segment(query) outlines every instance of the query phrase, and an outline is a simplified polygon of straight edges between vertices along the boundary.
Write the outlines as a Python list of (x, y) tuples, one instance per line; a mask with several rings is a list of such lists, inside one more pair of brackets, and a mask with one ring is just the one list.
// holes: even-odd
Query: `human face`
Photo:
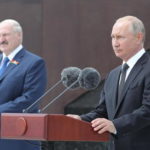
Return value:
[(122, 22), (116, 22), (114, 26), (113, 27), (111, 36), (112, 38), (112, 45), (116, 56), (120, 58), (124, 61), (126, 61), (136, 54), (142, 47), (142, 35), (141, 33), (135, 34), (137, 35), (133, 34), (133, 32), (131, 28), (131, 23), (126, 21), (127, 22), (123, 21), (120, 21)]
[(13, 50), (21, 44), (21, 34), (19, 32), (15, 32), (13, 29), (13, 26), (10, 24), (9, 24), (4, 23), (0, 24), (0, 50), (8, 56)]

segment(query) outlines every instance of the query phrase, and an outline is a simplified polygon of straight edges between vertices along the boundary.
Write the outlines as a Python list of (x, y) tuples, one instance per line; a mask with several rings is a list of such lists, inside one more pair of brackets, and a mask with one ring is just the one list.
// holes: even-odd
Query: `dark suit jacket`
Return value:
[[(46, 74), (45, 64), (42, 58), (29, 52), (23, 48), (15, 57), (13, 62), (10, 62), (7, 68), (4, 73), (0, 78), (0, 113), (8, 112), (11, 113), (18, 113), (22, 112), (22, 110), (28, 107), (44, 93), (46, 86), (47, 79)], [(39, 147), (28, 143), (28, 142), (21, 140), (22, 141), (14, 140), (0, 140), (0, 149), (5, 150), (13, 150), (11, 149), (18, 150), (37, 150), (40, 148)], [(34, 112), (35, 108), (30, 111), (30, 112)], [(0, 58), (2, 57), (1, 55)]]
[(110, 143), (110, 148), (108, 149), (115, 150), (150, 150), (150, 61), (148, 53), (145, 53), (138, 61), (130, 73), (125, 84), (124, 90), (122, 94), (122, 98), (116, 107), (115, 105), (117, 97), (117, 90), (121, 66), (118, 67), (111, 71), (106, 80), (104, 86), (103, 90), (101, 94), (100, 104), (96, 109), (89, 113), (81, 116), (83, 120), (90, 121), (96, 118), (100, 117), (104, 117), (112, 120), (117, 130), (117, 134), (112, 136), (112, 140)]

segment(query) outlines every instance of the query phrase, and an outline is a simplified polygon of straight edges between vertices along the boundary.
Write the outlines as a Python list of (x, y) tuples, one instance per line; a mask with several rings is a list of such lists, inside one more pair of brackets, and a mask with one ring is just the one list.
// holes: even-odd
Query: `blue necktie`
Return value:
[(0, 76), (3, 74), (6, 69), (7, 65), (7, 64), (9, 61), (8, 57), (5, 57), (3, 61), (2, 60), (2, 64), (0, 68)]

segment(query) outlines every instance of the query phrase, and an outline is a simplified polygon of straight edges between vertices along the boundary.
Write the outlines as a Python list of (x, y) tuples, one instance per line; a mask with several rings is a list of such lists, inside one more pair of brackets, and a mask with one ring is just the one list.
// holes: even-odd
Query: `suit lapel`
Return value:
[(118, 109), (123, 101), (126, 94), (128, 90), (128, 89), (132, 83), (132, 82), (138, 75), (142, 70), (143, 68), (143, 63), (144, 65), (147, 61), (148, 60), (147, 53), (145, 53), (138, 61), (133, 68), (130, 73), (125, 84), (124, 89), (122, 94), (121, 99), (118, 103), (117, 105), (115, 115), (117, 113)]
[(112, 103), (113, 101), (112, 108), (112, 112), (111, 110), (112, 114), (111, 112), (111, 118), (113, 118), (115, 114), (116, 110), (116, 101), (118, 98), (118, 84), (120, 76), (121, 68), (121, 66), (119, 66), (119, 67), (115, 74), (114, 80), (112, 86), (113, 84), (113, 92), (111, 92), (115, 94), (113, 95), (112, 96)]
[(113, 103), (113, 107), (115, 111), (116, 105), (116, 101), (118, 97), (118, 84), (120, 76), (121, 70), (121, 66), (120, 66), (117, 71), (115, 75), (114, 82), (113, 80), (114, 84), (113, 82), (114, 87), (113, 88), (114, 92), (112, 93), (116, 94), (112, 97), (114, 98)]
[(118, 96), (118, 92), (117, 94), (118, 90), (118, 87), (117, 89), (118, 85), (119, 79), (121, 68), (121, 66), (119, 66), (115, 71), (113, 74), (111, 80), (112, 78), (111, 83), (109, 80), (109, 95), (111, 95), (110, 98), (111, 96), (111, 101), (107, 101), (109, 109), (110, 114), (109, 112), (109, 118), (113, 119), (115, 113), (116, 107), (116, 100)]
[(10, 72), (16, 67), (20, 64), (22, 57), (24, 53), (24, 52), (23, 48), (22, 50), (20, 50), (16, 56), (15, 56), (13, 60), (15, 60), (15, 61), (19, 63), (17, 64), (16, 64), (12, 62), (10, 62), (4, 73), (0, 76), (0, 81), (4, 79), (7, 75), (8, 73), (9, 75), (9, 71)]

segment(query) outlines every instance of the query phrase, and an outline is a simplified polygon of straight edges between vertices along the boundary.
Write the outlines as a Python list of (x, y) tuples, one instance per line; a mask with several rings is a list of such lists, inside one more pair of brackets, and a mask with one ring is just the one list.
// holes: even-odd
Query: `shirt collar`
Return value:
[[(13, 59), (16, 55), (23, 47), (24, 46), (20, 45), (18, 47), (7, 56), (11, 62), (12, 59), (13, 61)], [(3, 60), (6, 56), (3, 52)]]
[(122, 62), (124, 63), (122, 64), (127, 63), (130, 68), (134, 68), (133, 67), (136, 63), (142, 56), (145, 52), (145, 49), (143, 47), (141, 50), (132, 57), (126, 62)]

